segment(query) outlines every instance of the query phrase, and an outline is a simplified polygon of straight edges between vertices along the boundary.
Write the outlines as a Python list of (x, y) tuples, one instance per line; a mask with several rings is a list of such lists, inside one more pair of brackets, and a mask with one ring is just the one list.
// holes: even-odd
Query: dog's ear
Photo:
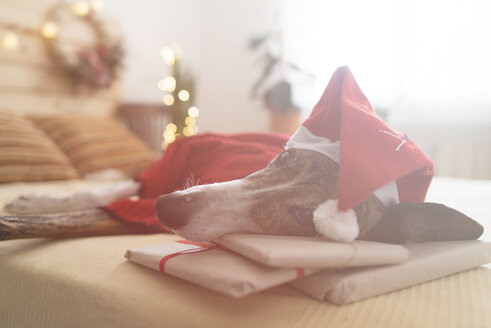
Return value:
[(401, 203), (391, 205), (387, 207), (380, 222), (370, 230), (368, 234), (360, 239), (397, 244), (426, 242), (431, 241), (470, 240), (479, 238), (483, 232), (483, 227), (478, 223), (462, 213), (441, 204), (429, 203)]

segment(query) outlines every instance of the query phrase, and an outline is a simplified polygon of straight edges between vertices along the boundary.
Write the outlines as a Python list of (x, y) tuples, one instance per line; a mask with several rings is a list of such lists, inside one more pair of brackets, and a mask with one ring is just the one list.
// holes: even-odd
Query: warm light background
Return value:
[[(124, 39), (125, 55), (121, 81), (117, 79), (110, 87), (89, 94), (75, 91), (61, 65), (49, 53), (40, 31), (55, 32), (46, 28), (49, 10), (59, 0), (0, 0), (0, 109), (26, 113), (67, 112), (81, 112), (102, 115), (118, 110), (124, 112), (129, 126), (160, 152), (163, 137), (174, 138), (173, 130), (168, 128), (177, 105), (195, 106), (200, 110), (191, 132), (221, 132), (270, 131), (270, 122), (281, 122), (260, 100), (251, 98), (251, 89), (263, 70), (262, 53), (252, 52), (247, 47), (250, 39), (274, 31), (282, 40), (281, 45), (270, 45), (269, 50), (281, 54), (285, 62), (291, 62), (317, 78), (311, 79), (290, 70), (275, 72), (262, 90), (285, 77), (292, 84), (294, 104), (301, 108), (301, 118), (307, 118), (334, 70), (341, 65), (348, 65), (376, 111), (396, 129), (407, 134), (437, 163), (437, 174), (468, 178), (491, 179), (491, 4), (488, 0), (348, 0), (344, 1), (284, 0), (149, 0), (141, 1), (119, 0), (69, 0), (70, 6), (92, 7), (96, 4), (106, 18), (105, 25)], [(196, 83), (189, 102), (178, 102), (172, 107), (163, 108), (163, 98), (167, 94), (158, 87), (158, 83), (173, 72), (161, 56), (161, 48), (180, 44), (182, 67), (194, 73)], [(79, 47), (94, 38), (93, 31), (82, 23), (59, 25), (58, 36)], [(294, 120), (292, 132), (299, 123)]]
[(248, 1), (194, 0), (169, 1), (148, 0), (143, 3), (132, 1), (105, 0), (104, 12), (118, 18), (123, 29), (127, 51), (126, 70), (123, 80), (123, 100), (128, 101), (161, 101), (161, 93), (155, 86), (167, 70), (159, 55), (160, 46), (179, 41), (183, 52), (183, 59), (195, 72), (198, 78), (197, 93), (197, 104), (201, 111), (199, 124), (202, 131), (212, 130), (226, 132), (267, 129), (267, 117), (261, 103), (249, 97), (250, 87), (261, 71), (257, 55), (247, 51), (246, 45), (249, 38), (275, 28), (282, 30), (285, 57), (318, 76), (314, 89), (299, 78), (296, 96), (307, 115), (336, 67), (348, 64), (374, 107), (388, 110), (391, 121), (491, 122), (491, 19), (491, 2), (483, 0), (409, 0), (289, 1), (255, 0)]

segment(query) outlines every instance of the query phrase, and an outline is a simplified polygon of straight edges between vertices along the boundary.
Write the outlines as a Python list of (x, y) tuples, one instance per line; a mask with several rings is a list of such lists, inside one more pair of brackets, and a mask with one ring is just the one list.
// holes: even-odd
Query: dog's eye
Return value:
[(292, 157), (292, 154), (290, 152), (286, 151), (284, 151), (280, 156), (280, 163), (284, 164), (290, 161)]
[(299, 223), (303, 225), (308, 225), (312, 224), (313, 216), (313, 212), (311, 209), (305, 208), (297, 208), (295, 212), (295, 220)]

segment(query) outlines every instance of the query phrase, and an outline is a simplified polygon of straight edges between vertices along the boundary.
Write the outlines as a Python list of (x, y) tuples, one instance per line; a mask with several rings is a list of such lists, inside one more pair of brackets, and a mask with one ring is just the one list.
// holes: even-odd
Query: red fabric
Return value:
[(424, 201), (429, 186), (434, 172), (433, 163), (418, 147), (410, 138), (396, 151), (404, 136), (392, 129), (376, 115), (369, 102), (360, 89), (348, 67), (341, 67), (336, 70), (321, 98), (313, 110), (311, 116), (302, 124), (314, 135), (336, 141), (340, 141), (340, 165), (338, 195), (338, 209), (344, 211), (352, 208), (367, 198), (376, 190), (390, 182), (395, 180), (398, 188), (399, 202)]
[(143, 171), (136, 179), (142, 186), (139, 191), (140, 200), (122, 199), (103, 208), (113, 216), (123, 220), (143, 224), (152, 228), (163, 229), (155, 215), (155, 201), (161, 195), (185, 188), (186, 180), (190, 179), (194, 181), (193, 185), (227, 181), (244, 177), (267, 166), (270, 161), (284, 149), (288, 136), (284, 135), (265, 133), (246, 133), (233, 135), (213, 134), (204, 134), (191, 137), (181, 137), (169, 146), (162, 158)]

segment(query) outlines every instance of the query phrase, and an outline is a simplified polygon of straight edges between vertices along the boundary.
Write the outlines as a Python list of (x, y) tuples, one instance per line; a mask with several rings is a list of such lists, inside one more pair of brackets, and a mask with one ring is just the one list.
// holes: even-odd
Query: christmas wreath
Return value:
[(86, 86), (97, 88), (109, 87), (117, 76), (123, 57), (121, 39), (111, 22), (98, 15), (92, 10), (82, 13), (75, 11), (68, 4), (64, 3), (53, 7), (41, 29), (41, 33), (47, 42), (48, 50), (56, 63), (60, 64), (63, 68), (72, 78), (77, 87)]

